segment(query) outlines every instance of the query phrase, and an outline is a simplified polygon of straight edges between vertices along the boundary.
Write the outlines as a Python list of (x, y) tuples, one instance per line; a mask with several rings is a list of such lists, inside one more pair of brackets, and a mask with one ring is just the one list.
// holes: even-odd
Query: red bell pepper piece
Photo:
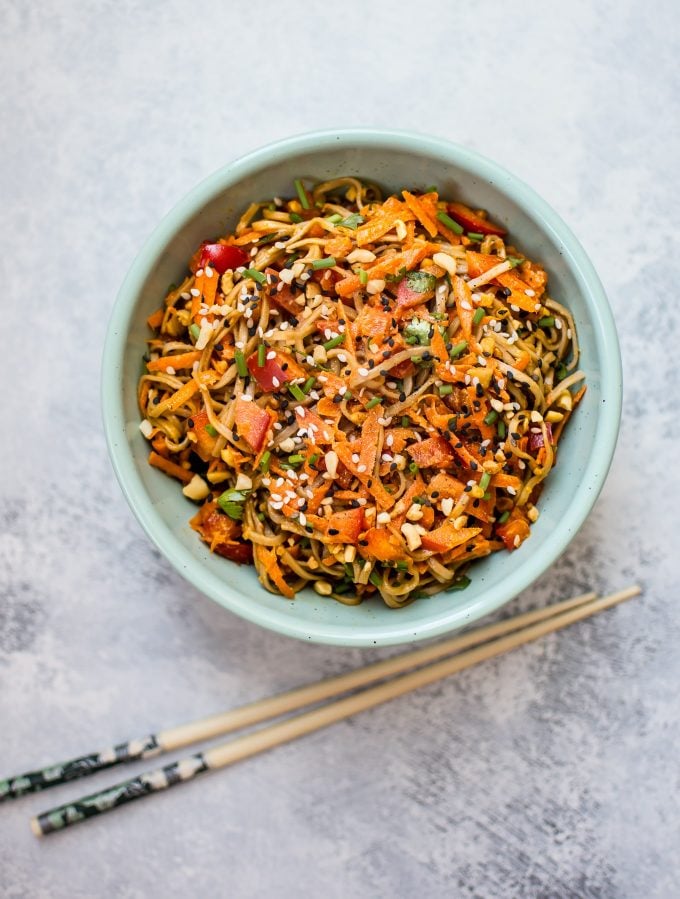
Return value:
[(239, 399), (236, 406), (235, 415), (235, 423), (239, 434), (249, 445), (256, 454), (260, 452), (271, 423), (269, 414), (254, 402)]
[(448, 215), (469, 232), (502, 236), (506, 234), (507, 230), (478, 215), (471, 209), (465, 205), (460, 203), (452, 203), (447, 206)]
[[(263, 366), (258, 366), (258, 353), (254, 352), (247, 359), (247, 366), (251, 375), (255, 379), (262, 390), (269, 393), (277, 391), (286, 383), (295, 379), (305, 377), (305, 372), (291, 356), (285, 353), (278, 352), (273, 359), (266, 358)], [(267, 355), (272, 352), (268, 350)]]
[(440, 468), (451, 466), (454, 460), (454, 454), (450, 445), (442, 436), (436, 436), (411, 445), (405, 449), (419, 468), (435, 467)]
[(419, 271), (415, 272), (409, 272), (399, 283), (397, 291), (397, 306), (399, 310), (411, 308), (421, 304), (433, 296), (436, 282), (434, 276), (428, 273)]
[(213, 243), (206, 241), (199, 248), (192, 258), (190, 264), (191, 271), (195, 273), (198, 269), (203, 268), (208, 264), (221, 275), (227, 270), (247, 265), (249, 258), (247, 253), (239, 247), (218, 243)]
[[(268, 294), (270, 303), (296, 317), (299, 316), (304, 308), (304, 304), (298, 304), (291, 286), (281, 280), (270, 289)], [(265, 274), (271, 274), (278, 277), (278, 273), (275, 269), (267, 268)], [(304, 293), (299, 294), (304, 300)]]
[(241, 525), (226, 515), (222, 514), (213, 500), (203, 504), (197, 513), (190, 521), (190, 525), (209, 546), (211, 551), (240, 564), (252, 562), (252, 544), (241, 542)]
[[(503, 542), (507, 551), (512, 551), (519, 547), (523, 541), (529, 537), (530, 533), (530, 528), (528, 522), (514, 509), (508, 521), (501, 525), (496, 525), (496, 534)], [(515, 541), (518, 536), (520, 541)]]
[[(532, 429), (529, 436), (528, 445), (528, 449), (530, 453), (534, 453), (544, 446), (543, 433), (539, 429), (536, 434)], [(552, 428), (549, 422), (546, 422), (546, 430), (550, 444), (553, 444)]]
[(214, 547), (214, 552), (238, 564), (252, 564), (253, 560), (253, 548), (251, 543), (238, 542), (230, 544), (219, 544)]

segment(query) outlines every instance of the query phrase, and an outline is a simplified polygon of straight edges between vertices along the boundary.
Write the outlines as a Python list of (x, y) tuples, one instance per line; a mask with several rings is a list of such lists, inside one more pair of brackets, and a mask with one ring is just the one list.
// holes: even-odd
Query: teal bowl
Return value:
[[(565, 549), (590, 512), (608, 473), (618, 433), (622, 392), (621, 362), (615, 325), (604, 290), (586, 254), (566, 224), (533, 190), (501, 167), (471, 151), (436, 138), (404, 132), (350, 129), (304, 135), (280, 141), (232, 162), (203, 181), (171, 210), (145, 243), (121, 287), (108, 328), (103, 357), (102, 398), (105, 432), (114, 470), (130, 506), (151, 540), (187, 581), (227, 609), (255, 623), (285, 635), (316, 642), (349, 646), (390, 645), (434, 637), (456, 630), (501, 607), (540, 576)], [(136, 386), (148, 331), (144, 320), (158, 306), (169, 283), (180, 282), (191, 254), (204, 238), (228, 232), (251, 200), (292, 193), (294, 177), (316, 180), (349, 174), (358, 175), (392, 190), (436, 184), (441, 194), (487, 209), (509, 228), (513, 242), (531, 257), (542, 262), (549, 272), (551, 294), (571, 309), (577, 325), (588, 389), (560, 444), (559, 463), (550, 476), (540, 502), (541, 513), (530, 538), (515, 554), (501, 552), (473, 564), (472, 583), (464, 592), (442, 593), (394, 611), (376, 600), (348, 607), (306, 590), (290, 601), (262, 589), (253, 568), (238, 566), (209, 552), (187, 523), (196, 508), (183, 495), (177, 484), (147, 465), (148, 445), (139, 431)]]

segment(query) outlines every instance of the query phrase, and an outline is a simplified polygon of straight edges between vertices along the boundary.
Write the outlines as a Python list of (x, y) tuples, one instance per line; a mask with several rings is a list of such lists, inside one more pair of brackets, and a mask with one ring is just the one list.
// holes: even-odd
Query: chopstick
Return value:
[[(351, 695), (239, 737), (156, 770), (144, 773), (96, 793), (51, 809), (31, 819), (31, 830), (38, 836), (49, 834), (142, 797), (192, 779), (202, 773), (227, 766), (330, 725), (513, 649), (611, 607), (640, 593), (640, 587), (632, 586), (614, 594), (584, 602), (567, 601), (572, 607), (516, 630), (457, 654)], [(407, 658), (436, 648), (427, 647), (401, 657)], [(489, 627), (497, 628), (510, 622), (506, 621)], [(472, 634), (461, 636), (471, 638)]]
[(594, 599), (596, 592), (590, 592), (452, 637), (446, 640), (398, 655), (349, 672), (279, 694), (230, 710), (141, 737), (38, 770), (29, 772), (7, 779), (4, 793), (0, 792), (0, 802), (71, 781), (123, 763), (149, 758), (254, 725), (408, 670), (553, 616)]

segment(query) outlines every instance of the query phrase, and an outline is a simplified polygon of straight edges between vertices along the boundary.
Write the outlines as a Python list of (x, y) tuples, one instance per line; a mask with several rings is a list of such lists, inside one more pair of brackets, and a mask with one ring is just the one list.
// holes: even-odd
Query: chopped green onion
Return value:
[(453, 386), (450, 384), (446, 384), (439, 387), (439, 396), (445, 396), (450, 395), (453, 391)]
[(208, 434), (212, 437), (216, 437), (218, 436), (218, 432), (212, 424), (209, 423), (205, 425), (205, 429)]
[(324, 350), (330, 350), (344, 343), (345, 338), (345, 334), (340, 334), (335, 337), (327, 341), (323, 344)]
[(374, 397), (366, 404), (366, 409), (368, 410), (372, 409), (383, 401), (382, 397)]
[(557, 367), (556, 372), (556, 377), (558, 381), (563, 380), (567, 375), (568, 371), (564, 363), (560, 363)]
[(437, 214), (437, 219), (445, 225), (445, 226), (458, 235), (463, 234), (464, 230), (461, 226), (444, 212), (440, 210)]
[(350, 563), (344, 563), (343, 569), (344, 567), (345, 576), (349, 578), (353, 578), (354, 574), (353, 567)]
[(337, 213), (330, 216), (326, 219), (326, 221), (332, 224), (337, 224), (341, 222), (342, 220), (342, 215), (341, 215)]
[(303, 218), (299, 214), (295, 212), (292, 212), (288, 214), (291, 221), (291, 222), (295, 223), (299, 223), (303, 221)]
[(467, 349), (468, 343), (465, 339), (452, 347), (449, 353), (450, 359), (454, 359), (461, 354)]
[(484, 472), (480, 478), (479, 485), (484, 492), (490, 484), (491, 476), (489, 472)]
[(472, 232), (468, 232), (466, 236), (471, 240), (476, 242), (480, 242), (484, 240), (485, 235), (481, 233)]
[(295, 252), (290, 254), (287, 259), (284, 268), (289, 269), (299, 257), (301, 253)]
[(300, 402), (304, 401), (306, 398), (306, 396), (298, 384), (289, 384), (288, 389), (291, 394), (296, 399)]
[(483, 419), (485, 424), (490, 425), (494, 424), (497, 420), (499, 416), (497, 411), (491, 410)]
[(294, 183), (302, 208), (306, 210), (310, 209), (309, 198), (305, 189), (300, 179), (295, 179)]
[(410, 418), (407, 416), (403, 416), (401, 419), (401, 427), (404, 428), (408, 428), (410, 425)]
[(342, 396), (343, 400), (348, 400), (352, 398), (352, 393), (350, 390), (346, 390), (344, 394)]
[(469, 577), (463, 575), (453, 581), (451, 585), (447, 589), (447, 591), (458, 591), (466, 589), (470, 585), (471, 581)]
[(262, 512), (258, 512), (257, 515), (258, 521), (259, 519), (262, 523), (263, 522), (266, 520), (266, 517), (264, 513)]
[(506, 427), (504, 421), (500, 420), (497, 425), (497, 433), (499, 438), (503, 439), (506, 435)]
[(511, 263), (512, 267), (516, 267), (520, 265), (523, 261), (521, 258), (511, 256), (507, 256), (505, 259)]
[(555, 323), (555, 317), (551, 315), (549, 316), (544, 316), (538, 320), (538, 326), (542, 328), (547, 328), (554, 327)]
[(257, 241), (257, 245), (260, 246), (275, 242), (282, 236), (280, 232), (266, 235), (261, 238)]
[(200, 327), (195, 323), (194, 323), (190, 326), (189, 330), (191, 335), (192, 336), (197, 340), (200, 334)]
[(506, 511), (499, 517), (498, 522), (501, 524), (505, 523), (508, 519), (510, 515), (510, 511)]
[(271, 452), (268, 450), (263, 453), (263, 454), (260, 460), (259, 466), (262, 472), (267, 472), (269, 469), (269, 464), (271, 456)]
[(265, 367), (266, 357), (266, 346), (262, 343), (258, 345), (257, 356), (257, 363), (260, 368)]
[(334, 257), (330, 256), (330, 257), (323, 258), (312, 262), (312, 268), (315, 270), (330, 268), (334, 267), (336, 265), (336, 261)]
[(382, 585), (382, 579), (380, 575), (377, 571), (373, 570), (369, 576), (369, 580), (374, 586), (379, 587)]
[(355, 231), (360, 223), (361, 225), (364, 221), (364, 217), (357, 213), (353, 213), (338, 222), (338, 226), (348, 228)]
[(491, 499), (491, 495), (489, 492), (485, 492), (483, 495), (482, 499), (485, 501), (489, 501)]
[(473, 324), (476, 325), (480, 324), (485, 315), (486, 315), (486, 311), (484, 307), (477, 308), (473, 317)]
[(426, 187), (424, 191), (425, 195), (426, 194), (434, 192), (437, 192), (437, 186), (435, 185), (431, 185), (427, 187)]
[(396, 565), (397, 569), (401, 571), (405, 571), (408, 570), (408, 563), (405, 561), (397, 561)]
[(317, 453), (313, 453), (310, 457), (308, 461), (310, 466), (314, 466), (318, 461), (321, 455)]
[(368, 274), (366, 270), (362, 269), (359, 272), (359, 279), (361, 284), (365, 286), (368, 282)]
[(238, 373), (240, 377), (244, 378), (248, 376), (248, 370), (246, 362), (245, 357), (242, 351), (237, 350), (234, 357), (237, 368)]
[(290, 465), (295, 466), (303, 463), (305, 459), (304, 455), (298, 454), (293, 454), (288, 456), (288, 461)]
[(248, 268), (243, 271), (243, 276), (245, 277), (254, 279), (257, 283), (262, 284), (267, 280), (265, 274), (256, 270), (251, 268)]
[(243, 504), (247, 497), (247, 492), (230, 489), (220, 495), (216, 501), (221, 510), (234, 520), (241, 520), (243, 516)]
[(313, 376), (309, 376), (302, 386), (302, 390), (304, 394), (308, 394), (317, 379)]
[(411, 462), (408, 467), (409, 467), (409, 471), (414, 474), (416, 474), (419, 470), (418, 466), (415, 462)]

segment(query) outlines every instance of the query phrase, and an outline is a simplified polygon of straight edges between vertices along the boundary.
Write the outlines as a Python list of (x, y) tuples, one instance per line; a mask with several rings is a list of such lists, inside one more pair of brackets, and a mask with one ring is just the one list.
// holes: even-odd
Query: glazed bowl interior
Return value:
[[(431, 637), (457, 629), (501, 606), (541, 575), (565, 548), (589, 513), (609, 468), (618, 431), (621, 397), (621, 368), (616, 331), (603, 289), (586, 255), (564, 223), (530, 188), (496, 165), (463, 148), (436, 139), (410, 134), (354, 130), (308, 135), (274, 144), (225, 167), (202, 183), (167, 215), (144, 246), (123, 284), (110, 323), (104, 355), (102, 389), (104, 424), (114, 469), (130, 505), (150, 538), (189, 582), (226, 608), (260, 625), (297, 638), (341, 645), (385, 645)], [(140, 432), (136, 387), (149, 334), (145, 320), (160, 304), (169, 284), (181, 282), (189, 259), (201, 241), (228, 233), (251, 200), (292, 195), (294, 178), (323, 180), (342, 175), (354, 175), (379, 183), (387, 192), (436, 185), (441, 195), (487, 209), (510, 230), (510, 241), (548, 269), (550, 295), (570, 308), (576, 321), (588, 391), (561, 440), (558, 465), (551, 473), (539, 504), (541, 514), (528, 541), (515, 553), (500, 552), (473, 564), (470, 573), (473, 582), (465, 591), (439, 594), (394, 611), (377, 600), (349, 607), (306, 590), (290, 601), (263, 590), (252, 567), (238, 566), (210, 553), (187, 524), (196, 507), (182, 495), (179, 484), (147, 465), (148, 445)]]

